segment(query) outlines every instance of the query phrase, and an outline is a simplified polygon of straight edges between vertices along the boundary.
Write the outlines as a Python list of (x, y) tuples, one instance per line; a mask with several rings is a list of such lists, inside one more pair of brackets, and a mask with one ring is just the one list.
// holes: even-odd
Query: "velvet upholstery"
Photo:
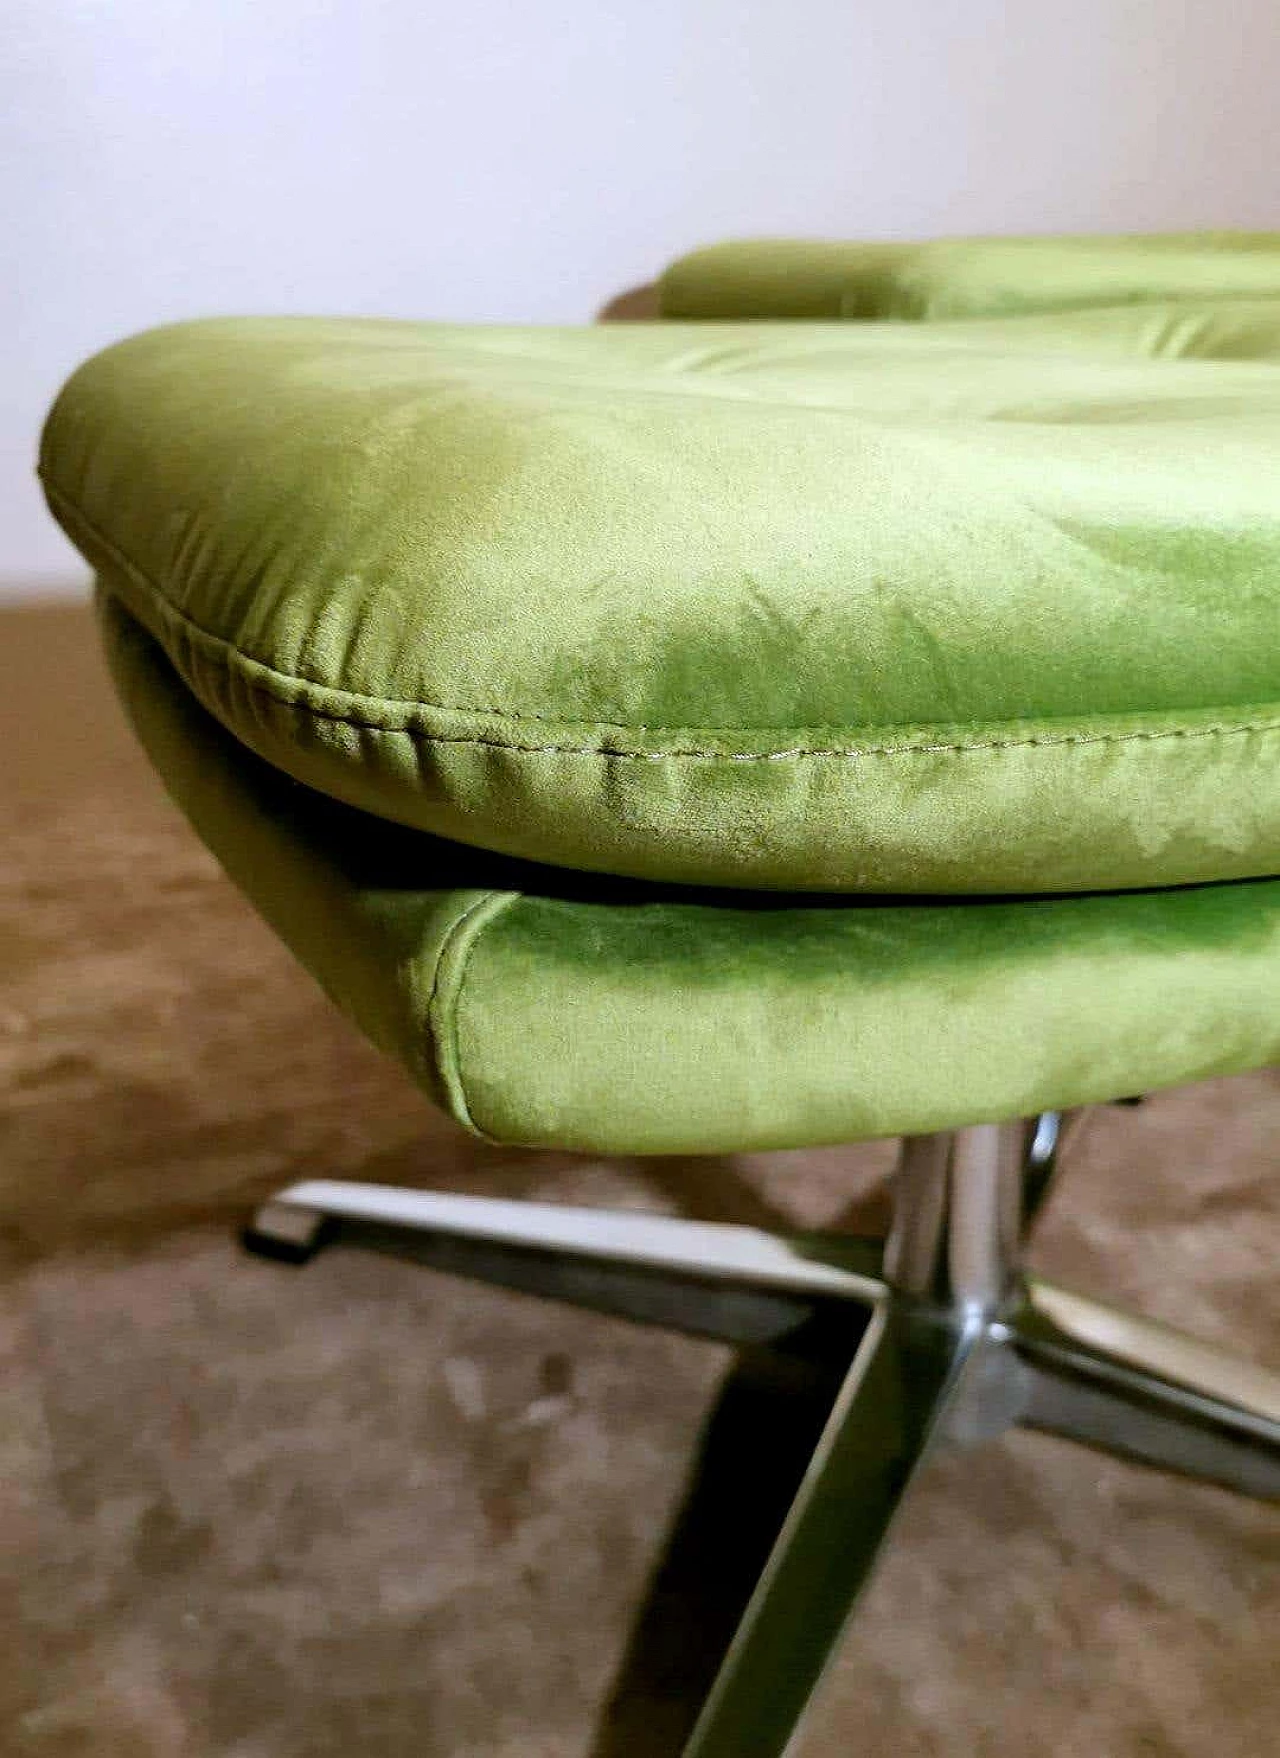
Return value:
[[(1222, 880), (1280, 872), (1280, 236), (908, 246), (742, 247), (697, 255), (665, 278), (666, 309), (704, 321), (560, 330), (266, 318), (177, 325), (122, 342), (82, 367), (62, 392), (45, 431), (41, 467), (52, 508), (122, 606), (160, 642), (178, 676), (240, 743), (316, 790), (388, 820), (545, 864), (711, 886), (924, 894), (1092, 891)], [(764, 312), (865, 322), (735, 321)]]
[[(1020, 316), (1132, 305), (1150, 308), (1185, 302), (1266, 299), (1280, 297), (1280, 233), (1219, 231), (1195, 233), (953, 238), (876, 242), (771, 238), (724, 242), (693, 252), (671, 264), (659, 282), (660, 310), (669, 319), (931, 319)], [(1144, 327), (1151, 333), (1160, 323), (1158, 308)]]
[(308, 789), (251, 754), (199, 705), (165, 652), (109, 591), (102, 596), (105, 636), (118, 683), (147, 751), (200, 834), (331, 996), (467, 1127), (498, 1140), (612, 1152), (671, 1153), (796, 1146), (933, 1129), (1091, 1101), (1264, 1064), (1280, 1056), (1280, 879), (1171, 890), (1037, 899), (907, 900), (727, 893), (557, 872), (391, 824)]

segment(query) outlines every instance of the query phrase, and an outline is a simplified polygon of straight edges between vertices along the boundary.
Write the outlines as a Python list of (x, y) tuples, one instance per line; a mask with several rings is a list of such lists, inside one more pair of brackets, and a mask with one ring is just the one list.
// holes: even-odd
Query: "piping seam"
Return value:
[(652, 752), (623, 748), (603, 743), (587, 746), (554, 744), (532, 745), (481, 735), (446, 734), (412, 726), (382, 727), (299, 702), (288, 702), (244, 680), (244, 687), (267, 697), (275, 705), (312, 719), (336, 722), (368, 734), (401, 736), (429, 743), (485, 746), (518, 754), (553, 754), (655, 762), (671, 759), (699, 759), (714, 763), (765, 762), (826, 757), (847, 759), (924, 754), (965, 754), (1007, 750), (1152, 742), (1177, 739), (1222, 738), (1279, 732), (1280, 720), (1106, 734), (1077, 734), (1004, 740), (845, 747), (791, 747), (765, 752), (714, 751), (691, 747), (670, 747)]
[[(1080, 733), (987, 740), (947, 741), (849, 746), (794, 746), (764, 752), (718, 751), (679, 746), (648, 752), (616, 745), (524, 744), (497, 736), (446, 733), (408, 723), (390, 726), (286, 697), (264, 680), (381, 704), (387, 708), (484, 715), (511, 720), (550, 720), (554, 717), (495, 709), (467, 709), (431, 701), (409, 702), (366, 697), (289, 673), (242, 653), (230, 641), (207, 630), (166, 598), (158, 586), (42, 474), (46, 492), (146, 593), (162, 618), (179, 627), (189, 641), (208, 644), (203, 658), (219, 667), (233, 685), (281, 708), (316, 719), (346, 725), (363, 733), (400, 735), (431, 743), (485, 746), (516, 753), (584, 756), (643, 761), (687, 759), (732, 763), (804, 759), (949, 754), (1063, 746), (1110, 745), (1178, 739), (1225, 738), (1280, 731), (1280, 719), (1115, 733)], [(264, 675), (256, 679), (238, 671), (232, 655)], [(664, 733), (683, 729), (637, 724), (634, 731)], [(707, 731), (741, 732), (753, 730), (742, 726), (707, 727)]]
[(487, 926), (524, 894), (517, 891), (491, 889), (472, 901), (455, 920), (445, 938), (436, 963), (427, 1011), (435, 1037), (435, 1060), (441, 1083), (458, 1119), (475, 1134), (488, 1142), (501, 1143), (501, 1139), (486, 1132), (474, 1118), (462, 1071), (458, 1023), (459, 1005), (473, 950)]

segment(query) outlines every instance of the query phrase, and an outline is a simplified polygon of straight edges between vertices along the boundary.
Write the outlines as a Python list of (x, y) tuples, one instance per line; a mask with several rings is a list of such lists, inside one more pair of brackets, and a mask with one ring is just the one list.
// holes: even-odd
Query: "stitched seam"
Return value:
[(382, 727), (298, 703), (283, 702), (268, 691), (258, 690), (272, 702), (312, 719), (330, 720), (365, 733), (421, 739), (430, 743), (487, 746), (520, 754), (557, 754), (657, 762), (673, 758), (732, 763), (777, 761), (801, 758), (853, 758), (947, 753), (962, 754), (1015, 749), (1117, 744), (1212, 737), (1231, 737), (1280, 731), (1280, 720), (1231, 725), (1108, 734), (1082, 734), (1002, 740), (847, 747), (793, 747), (767, 752), (722, 752), (690, 747), (672, 747), (652, 752), (621, 748), (604, 743), (588, 746), (552, 744), (530, 745), (482, 735), (450, 735), (412, 726)]
[[(465, 708), (433, 701), (408, 702), (368, 697), (284, 672), (241, 652), (229, 641), (209, 631), (170, 602), (146, 574), (60, 492), (45, 481), (46, 491), (151, 598), (161, 616), (179, 625), (187, 636), (208, 644), (204, 658), (218, 665), (236, 687), (310, 719), (330, 721), (367, 733), (401, 735), (434, 743), (485, 746), (517, 753), (588, 756), (659, 762), (671, 758), (740, 763), (829, 757), (852, 758), (922, 754), (950, 754), (1063, 746), (1106, 745), (1179, 739), (1224, 738), (1280, 731), (1280, 719), (1116, 733), (1078, 733), (1002, 739), (845, 746), (793, 746), (765, 752), (729, 752), (677, 746), (650, 752), (615, 745), (525, 744), (485, 734), (450, 734), (409, 724), (386, 726), (353, 714), (287, 698), (262, 678), (251, 678), (237, 668), (236, 659), (284, 685), (322, 690), (357, 701), (377, 702), (387, 708), (488, 715), (509, 720), (552, 720), (551, 716)], [(635, 732), (674, 733), (684, 729), (636, 724)], [(741, 725), (703, 728), (710, 733), (754, 731)]]
[[(461, 1122), (484, 1140), (499, 1142), (500, 1138), (488, 1134), (475, 1119), (466, 1089), (459, 1047), (459, 1005), (472, 954), (485, 929), (524, 894), (492, 888), (467, 906), (449, 929), (438, 955), (428, 1002), (428, 1013), (436, 1037), (435, 1058), (442, 1087), (454, 1103)], [(444, 992), (446, 970), (448, 974), (448, 998)]]

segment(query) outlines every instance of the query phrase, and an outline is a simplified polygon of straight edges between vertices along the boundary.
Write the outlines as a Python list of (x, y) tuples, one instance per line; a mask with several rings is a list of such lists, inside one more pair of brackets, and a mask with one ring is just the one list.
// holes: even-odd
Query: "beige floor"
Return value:
[[(83, 611), (67, 609), (1, 615), (0, 1054), (4, 1278), (0, 1290), (0, 1754), (18, 1758), (665, 1758), (734, 1595), (733, 1545), (792, 1469), (775, 1409), (806, 1414), (798, 1393), (743, 1367), (710, 1422), (730, 1362), (718, 1349), (338, 1252), (299, 1274), (239, 1258), (231, 1234), (254, 1196), (301, 1172), (650, 1205), (707, 1216), (818, 1221), (875, 1192), (886, 1150), (602, 1165), (477, 1145), (427, 1110), (399, 1073), (354, 1039), (229, 887), (145, 774), (106, 696)], [(852, 1753), (899, 1758), (1269, 1758), (1280, 1746), (1280, 1514), (1033, 1436), (937, 1468), (916, 1501), (810, 1726), (803, 1758)], [(1162, 1097), (1140, 1112), (1099, 1112), (1077, 1153), (1039, 1247), (1052, 1271), (1280, 1363), (1280, 1078), (1267, 1074)], [(665, 1541), (701, 1468), (673, 1553)]]

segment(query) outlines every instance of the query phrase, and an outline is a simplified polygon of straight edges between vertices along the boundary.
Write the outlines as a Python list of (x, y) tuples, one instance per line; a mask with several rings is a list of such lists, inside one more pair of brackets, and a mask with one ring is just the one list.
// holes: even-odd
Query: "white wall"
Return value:
[(2, 0), (0, 17), (0, 485), (0, 592), (77, 580), (80, 568), (45, 516), (29, 474), (38, 421), (60, 379), (86, 352), (157, 320), (220, 311), (372, 312), (446, 319), (576, 321), (689, 245), (744, 231), (901, 237), (952, 232), (1280, 224), (1280, 2), (1270, 0), (408, 0)]

